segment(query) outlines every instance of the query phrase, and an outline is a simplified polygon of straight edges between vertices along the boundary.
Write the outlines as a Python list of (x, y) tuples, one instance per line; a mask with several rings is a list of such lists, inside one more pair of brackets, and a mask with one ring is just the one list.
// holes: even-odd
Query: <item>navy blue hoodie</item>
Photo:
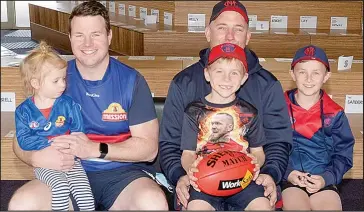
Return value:
[[(256, 55), (251, 50), (245, 49), (248, 65), (248, 79), (238, 92), (238, 96), (256, 107), (263, 123), (265, 133), (266, 145), (263, 146), (266, 157), (266, 161), (261, 169), (260, 173), (265, 174), (269, 174), (278, 185), (285, 172), (287, 167), (292, 140), (292, 131), (290, 121), (282, 87), (280, 83), (273, 74), (262, 68)], [(180, 149), (183, 118), (185, 107), (191, 102), (197, 99), (205, 97), (211, 92), (211, 86), (205, 79), (203, 71), (208, 58), (209, 49), (200, 50), (200, 61), (185, 69), (175, 76), (170, 85), (163, 111), (163, 116), (160, 129), (160, 164), (163, 171), (169, 181), (175, 186), (180, 177), (186, 174), (181, 164), (181, 158), (182, 152)]]

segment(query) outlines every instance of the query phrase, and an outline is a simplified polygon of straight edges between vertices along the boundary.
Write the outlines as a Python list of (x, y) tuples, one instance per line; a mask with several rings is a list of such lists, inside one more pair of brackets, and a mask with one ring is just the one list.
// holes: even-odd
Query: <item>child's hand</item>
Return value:
[(254, 173), (253, 181), (254, 181), (258, 178), (260, 171), (260, 165), (257, 157), (256, 157), (252, 154), (245, 152), (242, 153), (248, 154), (246, 155), (252, 159), (251, 163), (254, 164), (255, 164)]
[(306, 187), (305, 178), (305, 176), (308, 174), (295, 170), (293, 171), (289, 174), (289, 175), (287, 180), (293, 184), (293, 185), (297, 185), (301, 187)]
[(323, 177), (319, 175), (315, 175), (307, 174), (306, 172), (306, 177), (305, 175), (304, 179), (306, 186), (306, 188), (307, 192), (311, 193), (315, 193), (325, 186), (325, 181)]
[(194, 173), (200, 171), (197, 168), (197, 166), (199, 163), (203, 158), (202, 156), (198, 156), (197, 159), (196, 159), (188, 170), (188, 174), (187, 172), (190, 181), (190, 185), (197, 191), (200, 192), (200, 189), (199, 189), (197, 184), (196, 183), (197, 179), (198, 180), (194, 175)]

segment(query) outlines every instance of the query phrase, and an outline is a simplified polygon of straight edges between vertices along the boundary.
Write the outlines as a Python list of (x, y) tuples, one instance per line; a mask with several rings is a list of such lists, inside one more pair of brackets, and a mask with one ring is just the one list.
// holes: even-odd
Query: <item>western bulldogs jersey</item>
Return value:
[(263, 145), (264, 140), (262, 124), (260, 123), (257, 111), (253, 106), (241, 99), (237, 99), (230, 103), (226, 104), (214, 104), (207, 101), (203, 97), (200, 100), (192, 102), (186, 107), (185, 112), (182, 130), (181, 145), (181, 150), (190, 150), (195, 151), (199, 155), (204, 155), (212, 152), (224, 150), (238, 151), (247, 150), (248, 147), (259, 147)]
[[(67, 85), (66, 94), (72, 97), (74, 101), (81, 105), (84, 122), (85, 133), (89, 139), (95, 142), (111, 143), (122, 142), (131, 136), (129, 126), (151, 120), (156, 118), (155, 109), (149, 88), (143, 77), (134, 69), (123, 64), (110, 56), (110, 61), (104, 76), (102, 80), (94, 81), (84, 80), (81, 76), (76, 66), (76, 61), (72, 60), (68, 62), (67, 77)], [(131, 164), (95, 158), (96, 159), (82, 160), (82, 164), (86, 171), (108, 170), (122, 166)], [(146, 102), (142, 104), (138, 103), (133, 104), (137, 98), (142, 98)], [(131, 111), (138, 106), (138, 113)], [(130, 118), (132, 112), (134, 114), (132, 120)]]
[(56, 136), (67, 134), (71, 132), (83, 132), (83, 122), (80, 110), (80, 106), (67, 96), (63, 95), (55, 100), (48, 118), (44, 117), (40, 110), (35, 105), (31, 97), (28, 98), (16, 108), (15, 114), (16, 134), (19, 145), (23, 150), (40, 150), (51, 145), (50, 144), (49, 139)]
[(321, 97), (319, 101), (308, 110), (304, 109), (296, 103), (294, 95), (297, 91), (296, 89), (285, 92), (285, 96), (288, 107), (289, 114), (291, 118), (293, 133), (293, 144), (288, 166), (284, 179), (287, 180), (289, 174), (294, 170), (322, 176), (325, 180), (326, 185), (337, 184), (341, 182), (343, 176), (353, 165), (353, 154), (354, 138), (350, 128), (348, 120), (344, 112), (343, 108), (336, 103), (327, 95), (325, 91), (321, 90)]

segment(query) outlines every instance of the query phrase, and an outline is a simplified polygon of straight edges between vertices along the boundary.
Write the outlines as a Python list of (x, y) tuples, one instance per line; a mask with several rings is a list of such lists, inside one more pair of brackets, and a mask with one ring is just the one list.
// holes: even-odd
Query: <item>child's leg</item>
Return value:
[(311, 210), (310, 203), (310, 199), (308, 194), (305, 190), (305, 188), (301, 188), (292, 184), (288, 182), (283, 182), (282, 184), (282, 188), (283, 210)]
[(227, 210), (231, 211), (235, 211), (237, 210), (241, 211), (246, 210), (273, 210), (274, 207), (270, 206), (269, 200), (264, 195), (264, 187), (260, 185), (257, 185), (253, 180), (245, 189), (234, 195), (226, 199), (227, 209)]
[(216, 210), (220, 211), (224, 210), (223, 199), (224, 198), (220, 197), (212, 196), (202, 192), (198, 192), (192, 187), (190, 187), (190, 197), (188, 201), (187, 210), (199, 210), (212, 211)]
[(327, 189), (328, 190), (324, 190), (318, 191), (318, 192), (311, 195), (310, 198), (311, 209), (314, 210), (328, 210), (332, 211), (337, 210), (335, 211), (340, 211), (342, 210), (342, 206), (341, 201), (339, 194), (335, 190)]
[(36, 178), (51, 187), (52, 195), (52, 210), (60, 210), (64, 211), (68, 210), (69, 206), (69, 194), (70, 192), (69, 187), (65, 173), (58, 171), (49, 169), (39, 168), (35, 168), (35, 174)]
[(92, 211), (95, 210), (94, 198), (92, 192), (88, 179), (88, 178), (80, 162), (75, 160), (75, 164), (73, 168), (68, 172), (67, 173), (68, 182), (70, 186), (70, 190), (74, 197), (77, 203), (77, 204), (81, 211), (90, 210)]
[(187, 208), (187, 210), (200, 210), (209, 211), (213, 211), (215, 210), (214, 207), (212, 207), (209, 203), (204, 200), (194, 200), (190, 202), (189, 201)]

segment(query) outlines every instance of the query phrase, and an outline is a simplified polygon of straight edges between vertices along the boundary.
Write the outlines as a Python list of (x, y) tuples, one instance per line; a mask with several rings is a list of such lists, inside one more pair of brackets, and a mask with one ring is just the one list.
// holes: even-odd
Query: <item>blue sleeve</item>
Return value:
[(265, 143), (263, 134), (264, 132), (264, 130), (258, 114), (251, 120), (251, 123), (249, 127), (249, 130), (247, 135), (247, 139), (249, 143), (249, 147), (253, 147), (252, 148), (256, 147), (260, 147), (264, 145)]
[(20, 109), (17, 108), (15, 112), (15, 118), (16, 132), (17, 140), (21, 149), (26, 151), (39, 150), (40, 150), (49, 146), (48, 139), (44, 137), (35, 135), (31, 135), (33, 134), (30, 127), (29, 126), (29, 120), (27, 120), (28, 115), (24, 110)]
[(266, 174), (270, 175), (277, 184), (280, 182), (286, 170), (288, 163), (289, 157), (289, 153), (291, 148), (292, 142), (292, 131), (289, 117), (287, 107), (285, 100), (283, 91), (280, 82), (276, 81), (271, 87), (267, 89), (263, 98), (263, 104), (264, 102), (263, 111), (263, 120), (262, 120), (265, 133), (266, 143), (263, 147), (266, 156), (266, 160), (260, 172), (262, 174)]
[(183, 95), (181, 89), (172, 81), (170, 85), (167, 97), (164, 105), (163, 112), (163, 116), (160, 129), (160, 164), (163, 171), (166, 177), (171, 183), (172, 185), (176, 185), (180, 177), (186, 175), (186, 173), (181, 164), (181, 159), (182, 151), (180, 150), (181, 136), (181, 131), (182, 127), (184, 110), (183, 99)]
[(325, 182), (325, 186), (331, 185), (335, 185), (339, 184), (342, 180), (343, 176), (353, 165), (353, 149), (355, 140), (353, 135), (347, 118), (343, 111), (338, 114), (337, 120), (334, 124), (332, 129), (333, 147), (333, 153), (331, 157), (331, 161), (325, 172), (320, 175), (324, 178)]
[(182, 130), (181, 141), (181, 150), (187, 150), (196, 151), (197, 145), (197, 140), (199, 129), (199, 124), (197, 120), (196, 121), (196, 116), (192, 117), (188, 112), (188, 108), (184, 114)]
[(138, 74), (136, 79), (131, 106), (129, 109), (129, 124), (130, 126), (140, 124), (157, 118), (153, 99), (151, 93), (150, 89), (144, 77)]
[(79, 105), (73, 101), (72, 102), (71, 111), (69, 115), (71, 120), (72, 120), (70, 128), (71, 133), (72, 132), (84, 132), (84, 125), (82, 116), (81, 112), (81, 108), (80, 105)]

